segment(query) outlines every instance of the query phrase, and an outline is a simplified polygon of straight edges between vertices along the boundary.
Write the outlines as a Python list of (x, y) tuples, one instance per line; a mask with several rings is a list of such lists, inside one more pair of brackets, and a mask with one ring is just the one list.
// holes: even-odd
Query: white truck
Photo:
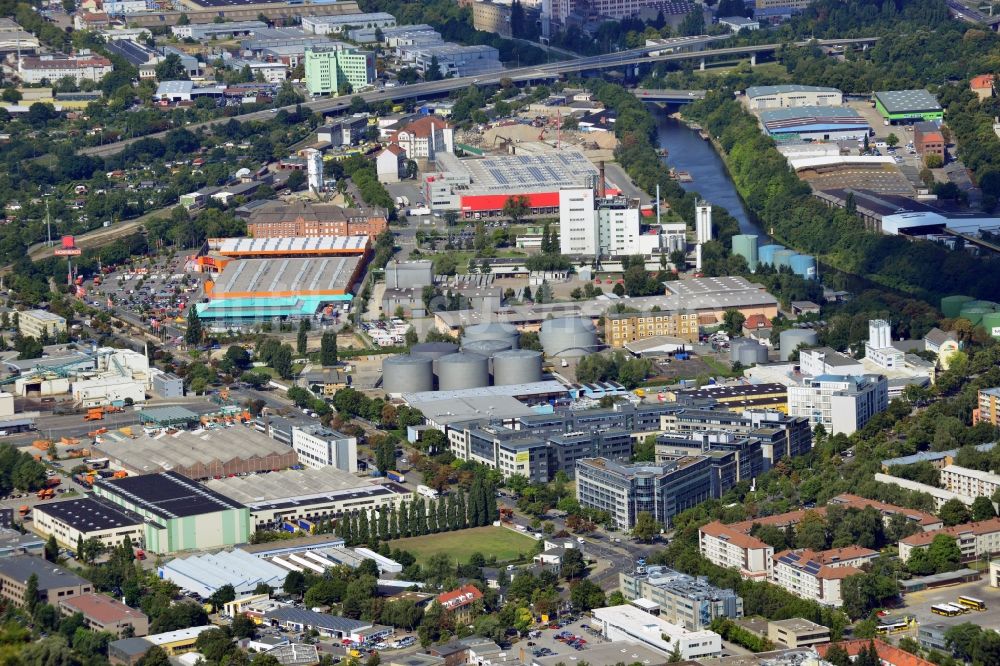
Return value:
[(418, 485), (416, 491), (418, 494), (431, 499), (437, 499), (439, 495), (438, 491), (425, 485)]
[(426, 206), (421, 207), (415, 207), (408, 210), (407, 215), (412, 216), (425, 216), (431, 214), (431, 209)]

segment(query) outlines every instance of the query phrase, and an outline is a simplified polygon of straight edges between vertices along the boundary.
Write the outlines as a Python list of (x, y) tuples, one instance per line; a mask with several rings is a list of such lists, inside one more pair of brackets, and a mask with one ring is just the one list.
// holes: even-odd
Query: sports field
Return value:
[(505, 562), (518, 559), (522, 556), (527, 557), (533, 552), (536, 541), (532, 538), (503, 527), (488, 526), (396, 540), (390, 543), (390, 547), (410, 551), (420, 564), (424, 564), (430, 556), (440, 553), (446, 553), (455, 563), (466, 563), (473, 553), (479, 552), (485, 557), (496, 556), (498, 562)]

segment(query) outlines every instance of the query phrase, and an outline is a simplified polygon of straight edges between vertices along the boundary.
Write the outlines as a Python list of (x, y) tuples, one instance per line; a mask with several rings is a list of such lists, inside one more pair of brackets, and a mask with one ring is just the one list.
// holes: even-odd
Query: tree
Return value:
[(224, 604), (234, 600), (236, 596), (235, 590), (232, 584), (227, 584), (218, 588), (207, 600), (216, 612), (225, 605)]
[(657, 522), (652, 514), (648, 512), (639, 512), (636, 516), (635, 525), (632, 530), (633, 536), (638, 540), (644, 542), (649, 542), (662, 531), (663, 527), (659, 522)]
[(289, 379), (292, 375), (292, 350), (290, 346), (286, 344), (280, 346), (276, 351), (271, 361), (271, 366), (279, 375), (282, 379)]
[(425, 69), (424, 76), (425, 81), (436, 81), (444, 78), (440, 67), (439, 58), (434, 54), (429, 64)]
[(307, 352), (308, 336), (308, 323), (306, 319), (301, 319), (299, 323), (298, 333), (297, 331), (296, 350), (299, 355), (303, 355)]
[(231, 345), (227, 350), (223, 360), (224, 365), (228, 366), (228, 371), (232, 374), (238, 374), (252, 366), (250, 354), (246, 349), (239, 345)]
[(335, 365), (338, 361), (338, 357), (337, 336), (335, 331), (327, 330), (322, 335), (321, 340), (320, 361), (323, 366), (330, 366)]
[(961, 561), (961, 552), (959, 547), (955, 538), (946, 534), (937, 534), (927, 549), (927, 557), (934, 569), (935, 573), (952, 571), (958, 568)]
[(163, 61), (156, 65), (155, 70), (156, 77), (159, 81), (186, 80), (189, 78), (181, 60), (179, 55), (170, 52)]
[(298, 190), (305, 184), (306, 180), (305, 174), (300, 170), (293, 170), (288, 177), (286, 183), (288, 190), (293, 192)]
[(606, 602), (604, 593), (597, 585), (587, 579), (582, 579), (572, 585), (570, 593), (570, 598), (573, 605), (576, 610), (582, 612), (588, 611), (592, 609), (604, 606)]
[(970, 522), (971, 518), (971, 514), (967, 506), (958, 499), (953, 498), (945, 502), (938, 511), (938, 515), (946, 526), (954, 526)]
[(282, 589), (287, 594), (295, 596), (301, 595), (305, 592), (306, 586), (305, 577), (301, 572), (295, 571), (290, 571), (284, 581)]
[(885, 139), (886, 143), (890, 148), (894, 148), (895, 146), (899, 144), (899, 139), (894, 133), (890, 133)]
[(973, 521), (979, 521), (988, 520), (997, 516), (995, 509), (991, 500), (984, 496), (977, 496), (974, 500), (971, 509), (971, 516)]
[(230, 630), (235, 638), (253, 638), (256, 634), (256, 623), (243, 613), (238, 613), (233, 619), (231, 623)]
[(5, 103), (16, 104), (23, 98), (21, 92), (16, 89), (17, 88), (5, 88), (0, 96)]
[(745, 315), (737, 309), (729, 309), (725, 311), (723, 321), (723, 328), (730, 337), (737, 337), (741, 334), (743, 325), (746, 319)]
[(196, 308), (193, 304), (189, 309), (187, 320), (187, 329), (185, 333), (185, 340), (188, 344), (195, 345), (200, 344), (203, 336), (202, 322)]
[(530, 213), (530, 203), (526, 196), (521, 195), (519, 196), (510, 196), (505, 202), (502, 209), (502, 214), (511, 219), (512, 224), (518, 224), (522, 218)]
[(569, 581), (582, 577), (586, 571), (586, 567), (583, 558), (582, 552), (578, 548), (573, 548), (565, 551), (562, 558), (560, 571), (564, 578)]
[(47, 561), (55, 563), (58, 559), (59, 552), (59, 548), (54, 536), (55, 535), (50, 535), (47, 540), (44, 547), (44, 556)]
[(162, 647), (155, 645), (146, 652), (146, 654), (137, 662), (137, 666), (170, 666), (170, 661), (169, 657)]
[(39, 583), (37, 575), (32, 572), (27, 581), (25, 591), (25, 606), (29, 613), (33, 615), (39, 600)]

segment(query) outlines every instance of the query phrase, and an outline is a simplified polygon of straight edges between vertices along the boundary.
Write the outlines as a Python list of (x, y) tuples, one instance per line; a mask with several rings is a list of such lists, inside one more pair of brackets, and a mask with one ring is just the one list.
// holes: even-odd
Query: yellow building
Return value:
[(978, 409), (974, 410), (973, 419), (973, 424), (983, 421), (987, 422), (994, 426), (1000, 425), (1000, 388), (979, 389), (978, 396)]
[(190, 652), (194, 649), (199, 633), (216, 628), (213, 624), (191, 627), (170, 632), (146, 636), (120, 639), (109, 644), (108, 649), (108, 658), (110, 663), (116, 666), (135, 666), (153, 646), (160, 646), (170, 657)]
[(639, 313), (610, 313), (605, 315), (604, 334), (606, 343), (613, 348), (620, 348), (631, 342), (657, 336), (667, 336), (680, 338), (688, 342), (697, 342), (699, 333), (698, 315), (692, 312), (659, 311)]
[(65, 318), (45, 310), (28, 310), (17, 313), (19, 331), (24, 336), (39, 339), (46, 333), (50, 338), (54, 338), (67, 330), (67, 322)]
[(706, 386), (698, 389), (667, 391), (665, 396), (668, 401), (699, 401), (710, 400), (718, 403), (718, 408), (737, 413), (750, 409), (769, 409), (788, 414), (787, 387), (779, 383), (765, 383), (763, 384), (743, 384)]

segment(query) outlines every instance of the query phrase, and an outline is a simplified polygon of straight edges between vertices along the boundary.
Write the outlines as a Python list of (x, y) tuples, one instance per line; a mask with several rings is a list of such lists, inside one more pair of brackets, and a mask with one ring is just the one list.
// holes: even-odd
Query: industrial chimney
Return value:
[(605, 163), (603, 160), (599, 162), (599, 176), (597, 190), (597, 197), (603, 200), (606, 196), (605, 167)]

